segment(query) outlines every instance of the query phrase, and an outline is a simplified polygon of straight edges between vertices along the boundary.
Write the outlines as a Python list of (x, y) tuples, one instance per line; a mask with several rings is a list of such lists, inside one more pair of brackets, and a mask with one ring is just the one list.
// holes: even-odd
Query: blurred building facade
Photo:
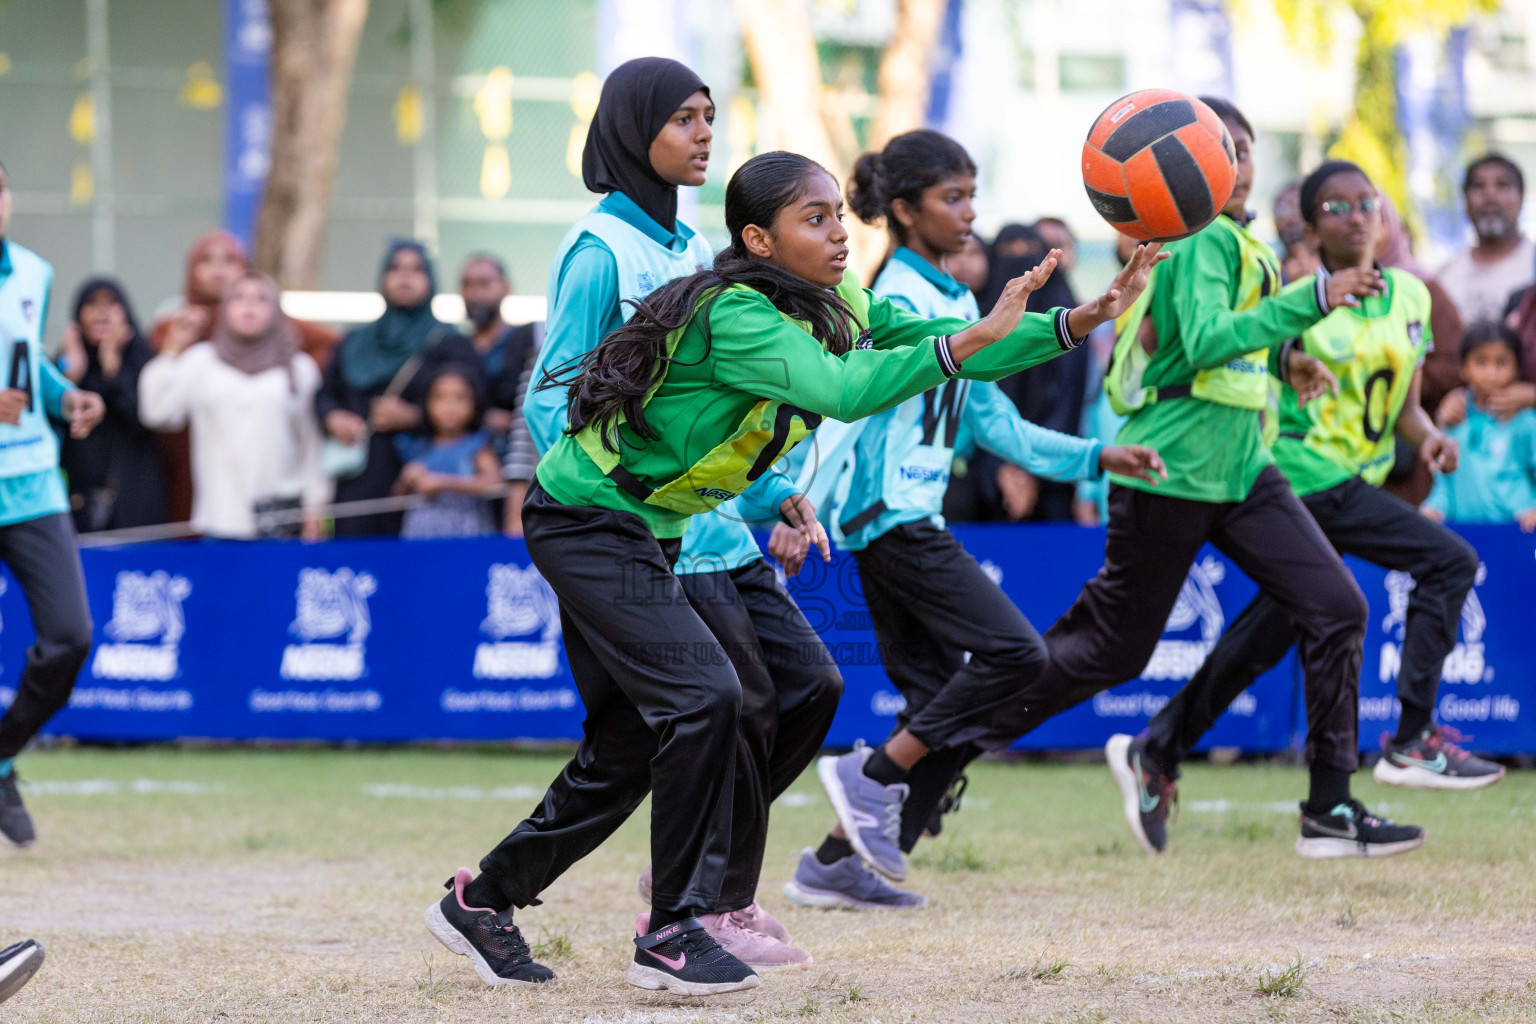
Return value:
[[(357, 62), (330, 221), (322, 288), (368, 291), (387, 235), (417, 235), (433, 244), (449, 272), (470, 252), (489, 249), (508, 261), (520, 293), (541, 295), (557, 240), (592, 202), (579, 181), (579, 152), (605, 70), (633, 55), (660, 52), (690, 61), (712, 85), (720, 112), (713, 180), (684, 204), (719, 241), (724, 180), (729, 169), (775, 141), (765, 122), (729, 0), (373, 0)], [(12, 234), (56, 262), (61, 295), (92, 270), (119, 273), (144, 311), (179, 289), (183, 253), (198, 233), (226, 222), (248, 224), (250, 198), (240, 204), (241, 176), (260, 178), (260, 80), (240, 65), (240, 50), (260, 47), (264, 0), (0, 0), (0, 152), (17, 194)], [(1353, 104), (1353, 57), (1358, 28), (1345, 15), (1326, 54), (1295, 48), (1268, 0), (952, 0), (936, 55), (930, 122), (961, 138), (982, 164), (981, 230), (1049, 214), (1064, 216), (1102, 259), (1110, 236), (1083, 196), (1076, 157), (1088, 124), (1114, 98), (1132, 89), (1159, 86), (1228, 94), (1248, 113), (1258, 130), (1256, 209), (1326, 151)], [(1536, 170), (1536, 0), (1509, 0), (1496, 13), (1475, 19), (1459, 41), (1454, 75), (1469, 122), (1456, 132), (1471, 152), (1495, 144)], [(828, 98), (860, 133), (873, 111), (876, 67), (896, 21), (895, 0), (808, 0)], [(1417, 81), (1431, 97), (1445, 94), (1446, 50), (1413, 49)], [(1445, 184), (1415, 165), (1412, 185), (1426, 205), (1446, 208)], [(1429, 219), (1431, 249), (1450, 245), (1459, 222)], [(1444, 127), (1426, 114), (1427, 146)]]

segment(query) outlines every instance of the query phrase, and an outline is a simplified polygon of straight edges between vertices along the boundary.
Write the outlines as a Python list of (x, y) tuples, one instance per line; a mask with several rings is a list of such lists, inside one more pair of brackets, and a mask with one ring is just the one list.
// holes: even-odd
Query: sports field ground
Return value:
[(1291, 851), (1303, 772), (1275, 766), (1190, 767), (1169, 855), (1152, 861), (1128, 837), (1110, 777), (1101, 765), (980, 764), (961, 813), (948, 819), (944, 837), (919, 848), (911, 881), (934, 901), (930, 909), (905, 916), (820, 912), (790, 906), (779, 892), (799, 848), (821, 837), (830, 812), (811, 773), (775, 808), (762, 900), (817, 959), (811, 970), (766, 975), (757, 991), (694, 1003), (630, 988), (621, 981), (637, 899), (633, 879), (646, 862), (648, 808), (518, 920), (559, 981), (542, 989), (490, 990), (425, 932), (420, 914), (456, 865), (472, 863), (535, 804), (563, 756), (462, 750), (75, 750), (31, 753), (20, 762), (41, 841), (31, 850), (0, 849), (0, 946), (30, 934), (46, 944), (48, 963), (3, 1012), (13, 1022), (219, 1022), (658, 1021), (1449, 1022), (1536, 1020), (1536, 772), (1517, 772), (1487, 792), (1453, 795), (1384, 790), (1362, 772), (1355, 789), (1371, 808), (1429, 827), (1428, 846), (1413, 855), (1371, 862), (1304, 862)]

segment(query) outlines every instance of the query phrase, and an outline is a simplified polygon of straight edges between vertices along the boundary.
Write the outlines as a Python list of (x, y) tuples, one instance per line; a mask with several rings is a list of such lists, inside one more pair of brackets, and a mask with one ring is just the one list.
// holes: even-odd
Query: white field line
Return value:
[(29, 795), (69, 796), (134, 795), (166, 795), (201, 796), (225, 792), (224, 783), (203, 783), (181, 780), (161, 780), (140, 778), (127, 781), (106, 779), (56, 780), (27, 779), (20, 781), (20, 788)]

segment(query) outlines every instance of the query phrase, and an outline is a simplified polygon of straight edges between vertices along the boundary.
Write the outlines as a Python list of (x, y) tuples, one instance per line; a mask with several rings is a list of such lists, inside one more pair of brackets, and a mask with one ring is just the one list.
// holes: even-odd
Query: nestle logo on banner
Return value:
[[(1189, 681), (1214, 647), (1225, 624), (1224, 614), (1215, 590), (1225, 579), (1225, 564), (1208, 554), (1204, 559), (1192, 564), (1164, 628), (1164, 636), (1158, 643), (1140, 678), (1151, 681)], [(1155, 715), (1167, 701), (1166, 695), (1145, 692), (1117, 693), (1107, 691), (1094, 696), (1093, 710), (1099, 717), (1139, 717)], [(1229, 709), (1234, 715), (1251, 716), (1257, 711), (1257, 699), (1245, 691), (1234, 700)]]
[(366, 639), (371, 629), (368, 599), (378, 588), (373, 576), (343, 567), (332, 572), (317, 567), (300, 570), (296, 595), (296, 616), (288, 631), (302, 642), (285, 646), (280, 669), (281, 678), (288, 680), (329, 680), (356, 681), (366, 674)]
[[(1487, 574), (1487, 565), (1480, 562), (1475, 578), (1474, 589), (1469, 592), (1461, 612), (1458, 641), (1444, 663), (1441, 675), (1445, 684), (1472, 685), (1491, 683), (1495, 680), (1495, 669), (1487, 663), (1483, 639), (1487, 628), (1487, 617), (1476, 587), (1484, 584)], [(1381, 683), (1393, 683), (1399, 674), (1408, 612), (1415, 581), (1406, 573), (1394, 571), (1388, 573), (1384, 581), (1388, 602), (1388, 613), (1381, 622), (1381, 630), (1389, 637), (1381, 643), (1377, 677)], [(1465, 697), (1455, 693), (1443, 693), (1438, 708), (1439, 719), (1448, 722), (1512, 721), (1518, 720), (1520, 701), (1512, 694), (1489, 694), (1478, 697)], [(1400, 713), (1396, 696), (1360, 699), (1361, 720), (1391, 720)]]
[(116, 575), (111, 618), (103, 630), (109, 642), (97, 646), (91, 665), (91, 674), (98, 679), (146, 682), (165, 682), (179, 675), (179, 644), (186, 630), (181, 604), (193, 591), (186, 577), (157, 570), (151, 573), (124, 570)]
[(486, 590), (487, 613), (479, 629), (492, 640), (477, 644), (471, 674), (477, 679), (548, 679), (558, 674), (561, 629), (558, 602), (552, 590), (535, 567), (512, 564), (494, 564), (489, 567)]

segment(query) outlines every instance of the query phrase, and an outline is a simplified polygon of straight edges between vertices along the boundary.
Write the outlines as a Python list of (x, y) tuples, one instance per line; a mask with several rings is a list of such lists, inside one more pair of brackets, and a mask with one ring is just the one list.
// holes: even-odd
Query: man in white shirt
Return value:
[(1536, 245), (1519, 231), (1519, 216), (1523, 202), (1524, 182), (1520, 168), (1506, 156), (1491, 152), (1468, 164), (1463, 186), (1467, 215), (1478, 238), (1474, 246), (1455, 255), (1439, 272), (1438, 279), (1454, 301), (1465, 324), (1502, 319), (1511, 295), (1536, 282)]

